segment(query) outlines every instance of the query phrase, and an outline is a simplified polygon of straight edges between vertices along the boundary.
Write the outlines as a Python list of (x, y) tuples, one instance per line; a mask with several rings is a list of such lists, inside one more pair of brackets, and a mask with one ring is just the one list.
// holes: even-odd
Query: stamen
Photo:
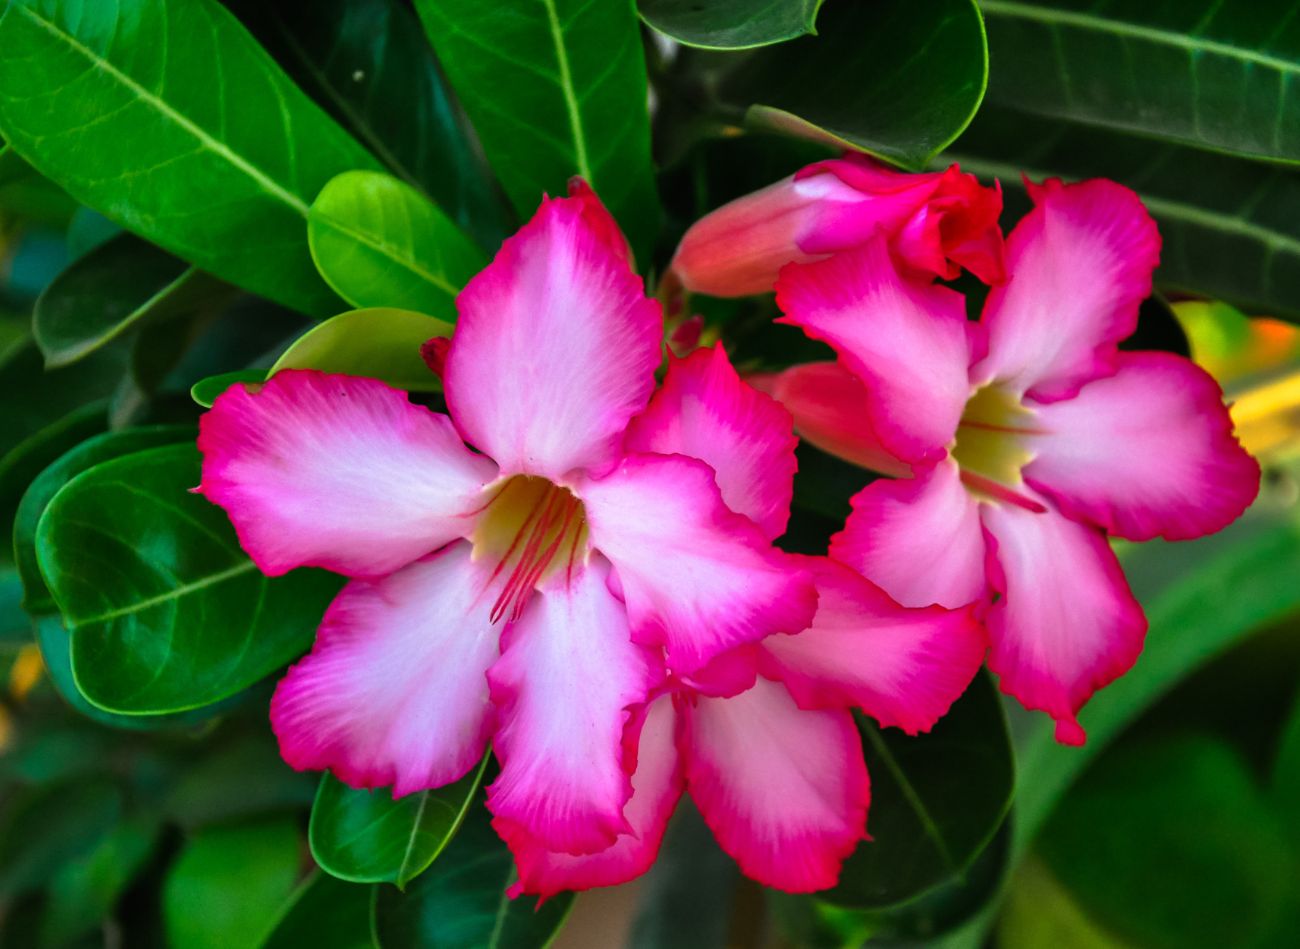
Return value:
[(1048, 510), (1044, 505), (1013, 490), (993, 480), (962, 468), (960, 475), (960, 480), (970, 488), (998, 500), (1004, 501), (1035, 513), (1043, 513)]

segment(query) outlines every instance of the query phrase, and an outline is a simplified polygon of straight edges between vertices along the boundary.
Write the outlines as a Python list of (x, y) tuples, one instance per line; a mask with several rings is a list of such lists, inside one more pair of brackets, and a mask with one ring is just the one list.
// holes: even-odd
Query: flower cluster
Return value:
[[(675, 804), (688, 791), (720, 843), (755, 880), (796, 893), (829, 887), (864, 834), (870, 788), (853, 709), (912, 734), (934, 726), (989, 657), (1006, 690), (1055, 716), (1062, 741), (1082, 741), (1075, 715), (1088, 696), (1135, 661), (1146, 625), (1105, 538), (1188, 537), (1223, 527), (1254, 497), (1259, 471), (1234, 440), (1218, 387), (1191, 363), (1169, 354), (1118, 351), (1150, 286), (1159, 237), (1134, 195), (1106, 181), (1035, 188), (1036, 207), (1002, 246), (999, 193), (956, 171), (906, 176), (855, 156), (821, 163), (707, 216), (688, 232), (672, 264), (677, 284), (691, 292), (745, 294), (775, 290), (785, 319), (835, 347), (837, 363), (796, 367), (750, 385), (717, 346), (665, 358), (660, 304), (648, 298), (617, 225), (585, 184), (549, 200), (460, 294), (455, 337), (429, 354), (444, 383), (445, 415), (376, 380), (298, 370), (225, 392), (201, 421), (202, 493), (227, 511), (246, 551), (267, 575), (317, 565), (350, 578), (323, 618), (314, 647), (278, 684), (270, 714), (285, 760), (298, 769), (327, 769), (354, 787), (391, 787), (395, 796), (448, 784), (472, 770), (490, 747), (500, 766), (486, 802), (520, 872), (514, 892), (542, 895), (627, 881), (650, 867)], [(774, 546), (790, 515), (797, 432), (815, 445), (894, 476), (868, 484), (826, 557), (793, 556)], [(961, 295), (938, 284), (963, 268), (994, 285), (980, 322), (967, 321)]]

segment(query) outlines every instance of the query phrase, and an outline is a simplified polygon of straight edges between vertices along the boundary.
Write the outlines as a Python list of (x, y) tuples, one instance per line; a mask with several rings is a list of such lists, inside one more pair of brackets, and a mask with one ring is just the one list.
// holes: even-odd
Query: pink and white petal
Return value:
[(904, 606), (919, 607), (935, 604), (954, 609), (986, 597), (985, 550), (977, 503), (961, 484), (958, 466), (948, 459), (907, 479), (882, 479), (872, 482), (851, 499), (852, 510), (842, 531), (831, 538), (829, 556), (866, 577)]
[(468, 441), (500, 463), (504, 474), (536, 474), (559, 480), (575, 469), (598, 469), (614, 460), (628, 420), (644, 407), (652, 392), (661, 356), (662, 322), (658, 303), (645, 297), (642, 281), (612, 245), (608, 222), (591, 195), (545, 200), (532, 220), (504, 243), (491, 264), (471, 280), (456, 300), (460, 316), (445, 367), (445, 390), (450, 415)]
[(867, 389), (856, 376), (837, 362), (819, 362), (794, 366), (772, 376), (752, 377), (748, 380), (756, 388), (769, 393), (791, 413), (796, 431), (800, 438), (823, 451), (871, 470), (894, 476), (909, 476), (912, 468), (894, 456), (883, 446), (867, 418)]
[(988, 505), (981, 514), (989, 536), (990, 580), (1001, 595), (986, 617), (991, 641), (989, 668), (999, 676), (1002, 690), (1018, 698), (1027, 708), (1047, 711), (1056, 721), (1056, 739), (1064, 744), (1081, 745), (1086, 738), (1076, 714), (1095, 692), (1131, 669), (1141, 651), (1147, 626), (1143, 610), (1130, 591), (1117, 559), (1100, 531), (1052, 512), (1034, 513), (1018, 507)]
[(769, 540), (783, 534), (788, 520), (796, 465), (791, 415), (771, 398), (740, 380), (721, 346), (697, 349), (685, 358), (671, 358), (664, 382), (645, 411), (631, 421), (624, 446), (630, 451), (660, 454), (679, 454), (701, 460), (712, 468), (727, 507), (757, 523)]
[(484, 487), (498, 476), (493, 462), (467, 449), (448, 418), (410, 403), (406, 394), (376, 380), (303, 370), (284, 370), (259, 387), (233, 386), (221, 395), (201, 418), (198, 446), (204, 458), (199, 492), (228, 512), (242, 546), (262, 571), (273, 576), (304, 565), (318, 566), (351, 576), (380, 577), (468, 533)]
[(576, 490), (585, 507), (592, 545), (613, 563), (636, 641), (665, 647), (669, 668), (680, 676), (694, 673), (720, 653), (776, 632), (797, 632), (811, 623), (817, 597), (811, 577), (784, 554), (772, 547), (752, 521), (726, 508), (710, 467), (686, 456), (630, 455), (607, 477), (585, 482)]
[(988, 335), (988, 354), (971, 375), (981, 382), (994, 381), (1047, 402), (1070, 397), (1086, 382), (1114, 372), (1117, 344), (1135, 330), (1139, 304), (1151, 293), (1152, 273), (1159, 260), (1160, 237), (1155, 224), (1134, 192), (1110, 180), (1096, 179), (1068, 185), (1051, 178), (1039, 186), (1029, 185), (1036, 207), (1017, 224), (1007, 241), (1008, 282), (989, 293), (982, 320)]
[(811, 892), (835, 885), (842, 863), (864, 837), (870, 786), (858, 731), (848, 710), (801, 710), (781, 684), (760, 678), (753, 689), (731, 698), (700, 698), (684, 712), (682, 753), (685, 760), (687, 788), (723, 850), (736, 859), (744, 873), (762, 884), (789, 892)]
[(630, 830), (609, 847), (595, 854), (575, 855), (546, 849), (531, 835), (513, 823), (498, 819), (493, 823), (514, 854), (519, 879), (509, 891), (510, 898), (525, 894), (547, 899), (563, 891), (617, 885), (634, 879), (647, 871), (656, 859), (667, 824), (684, 790), (684, 776), (676, 742), (677, 717), (672, 696), (665, 694), (654, 700), (628, 728), (637, 732), (636, 767), (631, 777), (632, 793), (624, 812)]
[(298, 770), (329, 770), (350, 786), (370, 788), (392, 786), (394, 797), (444, 785), (462, 777), (482, 758), (493, 724), (486, 671), (499, 654), (497, 630), (489, 623), (489, 604), (482, 596), (488, 574), (472, 562), (470, 545), (459, 541), (378, 581), (351, 580), (327, 610), (311, 653), (290, 668), (275, 690), (269, 715), (285, 761)]
[(783, 681), (801, 708), (861, 708), (885, 726), (896, 726), (911, 734), (929, 730), (965, 690), (982, 664), (988, 639), (971, 606), (952, 611), (938, 606), (917, 609), (902, 607), (874, 585), (846, 567), (825, 558), (803, 558), (818, 579), (819, 607), (812, 627), (796, 635), (769, 637), (760, 644), (762, 674)]
[(866, 413), (869, 424), (889, 452), (908, 464), (939, 458), (952, 439), (971, 390), (967, 373), (973, 354), (970, 334), (979, 328), (965, 320), (963, 296), (947, 288), (907, 279), (899, 271), (881, 235), (876, 236), (863, 246), (817, 262), (784, 267), (777, 283), (777, 304), (785, 315), (778, 321), (800, 326), (808, 335), (832, 345), (847, 368), (861, 379), (867, 391)]
[(663, 674), (654, 654), (631, 641), (625, 606), (608, 591), (609, 563), (596, 556), (570, 577), (562, 571), (535, 592), (521, 616), (503, 635), (501, 656), (487, 674), (499, 721), (493, 746), (502, 770), (487, 792), (488, 807), (497, 818), (520, 827), (548, 849), (577, 854), (599, 852), (614, 843), (618, 835), (629, 832), (623, 811), (631, 791), (622, 741), (631, 708), (644, 702)]
[(1247, 509), (1259, 490), (1259, 464), (1238, 444), (1220, 386), (1204, 370), (1180, 356), (1159, 352), (1119, 353), (1115, 375), (1086, 384), (1075, 398), (1039, 408), (1039, 423), (1047, 433), (1033, 439), (1037, 457), (1023, 470), (1024, 481), (1049, 498), (1067, 516), (1099, 525), (1112, 535), (1143, 542), (1157, 536), (1170, 540), (1190, 539), (1222, 529)]

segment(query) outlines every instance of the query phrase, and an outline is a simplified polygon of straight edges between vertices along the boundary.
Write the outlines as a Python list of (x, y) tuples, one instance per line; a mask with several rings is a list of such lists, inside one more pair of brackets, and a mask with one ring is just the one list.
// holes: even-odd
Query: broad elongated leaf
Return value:
[(455, 104), (417, 19), (403, 0), (317, 0), (309, 5), (295, 0), (226, 0), (298, 84), (396, 176), (437, 203), (455, 222), (493, 248), (506, 232), (505, 209), (486, 166), (473, 143), (467, 121)]
[(497, 949), (534, 949), (548, 945), (563, 924), (573, 902), (572, 893), (561, 894), (538, 907), (533, 899), (507, 899), (504, 892), (516, 880), (511, 854), (491, 828), (487, 809), (477, 800), (443, 858), (415, 880), (404, 894), (390, 887), (379, 887), (375, 901), (374, 930), (382, 949), (420, 949), (431, 945), (444, 949), (478, 949), (487, 945)]
[(924, 4), (907, 0), (874, 0), (868, 3), (836, 3), (827, 5), (818, 16), (818, 35), (756, 52), (722, 82), (719, 95), (725, 104), (746, 111), (751, 123), (870, 153), (905, 167), (918, 168), (953, 141), (970, 122), (983, 97), (988, 74), (988, 57), (980, 14), (974, 0), (933, 0)]
[(1109, 177), (1136, 190), (1159, 223), (1164, 242), (1157, 279), (1162, 286), (1222, 298), (1246, 310), (1295, 319), (1300, 316), (1300, 172), (1098, 129), (1041, 119), (1011, 110), (986, 106), (960, 141), (941, 160), (960, 161), (963, 168), (986, 177), (998, 176), (1009, 191), (1009, 218), (1027, 203), (1015, 193), (1021, 189), (1021, 172), (1036, 180), (1055, 175), (1070, 179)]
[(1300, 92), (1294, 87), (1300, 75), (1300, 26), (1292, 0), (1255, 0), (1233, 3), (1205, 0), (1154, 3), (1146, 0), (982, 0), (994, 69), (989, 88), (990, 99), (1031, 111), (1261, 158), (1300, 161)]
[(179, 314), (207, 300), (226, 295), (232, 288), (133, 235), (123, 234), (109, 240), (79, 259), (51, 283), (37, 301), (33, 316), (34, 339), (45, 357), (47, 367), (54, 368), (77, 361), (144, 320)]
[(416, 0), (417, 9), (438, 56), (478, 134), (484, 150), (519, 215), (527, 218), (535, 211), (543, 193), (563, 195), (569, 177), (579, 174), (598, 192), (641, 253), (647, 250), (659, 218), (651, 165), (646, 73), (638, 23), (632, 0), (520, 0), (514, 3), (465, 3), (458, 0)]
[(220, 277), (308, 313), (325, 314), (336, 307), (333, 295), (314, 272), (307, 251), (304, 223), (311, 200), (332, 176), (353, 168), (377, 168), (377, 163), (294, 85), (230, 14), (214, 0), (113, 0), (75, 5), (55, 0), (11, 0), (0, 17), (0, 130), (23, 157), (79, 200), (162, 247)]
[(357, 307), (396, 307), (423, 312), (453, 323), (456, 319), (455, 298), (466, 281), (487, 264), (486, 256), (441, 210), (409, 186), (383, 173), (349, 172), (332, 179), (312, 204), (307, 221), (311, 253), (322, 276), (345, 299)]
[(281, 918), (261, 945), (261, 949), (301, 949), (309, 946), (315, 949), (372, 949), (376, 944), (371, 932), (370, 922), (373, 887), (350, 884), (318, 871), (298, 888)]
[(352, 311), (339, 315), (313, 328), (293, 343), (269, 370), (268, 376), (283, 369), (308, 369), (381, 379), (394, 387), (408, 391), (436, 391), (441, 389), (441, 381), (426, 364), (421, 354), (421, 345), (434, 337), (449, 337), (453, 330), (452, 325), (416, 312), (390, 308), (373, 308)]
[(743, 49), (774, 44), (816, 32), (815, 20), (823, 0), (727, 0), (704, 3), (699, 0), (639, 0), (638, 8), (644, 21), (659, 32), (684, 45), (715, 49)]
[(389, 789), (367, 790), (350, 788), (328, 773), (322, 778), (312, 810), (309, 838), (314, 859), (322, 868), (335, 877), (352, 882), (391, 882), (402, 888), (430, 866), (455, 835), (474, 799), (489, 757), (485, 756), (484, 761), (463, 779), (445, 787), (419, 792), (394, 800)]
[(243, 553), (223, 511), (187, 490), (199, 482), (199, 458), (192, 445), (157, 448), (105, 462), (71, 479), (49, 503), (37, 526), (36, 546), (39, 565), (72, 636), (72, 665), (78, 687), (91, 702), (107, 710), (130, 714), (157, 714), (201, 707), (238, 692), (306, 650), (325, 606), (340, 584), (322, 571), (301, 570), (273, 580), (263, 576)]
[(30, 484), (45, 467), (86, 439), (102, 432), (108, 425), (107, 400), (97, 400), (71, 412), (51, 425), (24, 440), (0, 460), (0, 530), (12, 523), (21, 498)]
[(1014, 785), (1013, 759), (1000, 699), (988, 675), (980, 672), (965, 694), (931, 732), (913, 738), (860, 719), (873, 791), (867, 826), (873, 839), (862, 843), (846, 862), (837, 887), (822, 894), (829, 902), (856, 908), (884, 908), (913, 900), (951, 880), (960, 879), (993, 837), (1008, 812)]

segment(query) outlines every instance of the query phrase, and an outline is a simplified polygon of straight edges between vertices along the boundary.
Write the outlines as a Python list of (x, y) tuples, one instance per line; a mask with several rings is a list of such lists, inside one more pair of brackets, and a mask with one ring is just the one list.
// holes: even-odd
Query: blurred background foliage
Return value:
[[(3, 946), (536, 946), (662, 947), (911, 945), (1143, 949), (1291, 945), (1300, 919), (1300, 367), (1300, 16), (1291, 0), (770, 0), (519, 1), (475, 6), (444, 0), (106, 0), (7, 0), (0, 18), (0, 312), (0, 523), (15, 539), (0, 552), (0, 938)], [(933, 734), (912, 740), (862, 723), (874, 790), (870, 832), (836, 890), (811, 899), (767, 892), (743, 880), (689, 809), (682, 809), (653, 872), (634, 885), (533, 906), (500, 898), (512, 868), (478, 806), (485, 767), (456, 785), (396, 802), (286, 768), (265, 720), (275, 672), (307, 647), (332, 581), (308, 571), (270, 582), (252, 572), (218, 511), (182, 492), (197, 480), (192, 441), (197, 415), (225, 385), (289, 364), (413, 379), (412, 341), (451, 332), (453, 293), (538, 200), (580, 171), (620, 215), (647, 275), (660, 273), (684, 227), (707, 210), (846, 146), (914, 170), (953, 162), (1004, 185), (1007, 228), (1027, 207), (1021, 176), (1111, 177), (1140, 192), (1164, 233), (1163, 260), (1134, 345), (1188, 352), (1224, 384), (1242, 438), (1266, 470), (1259, 502), (1218, 537), (1121, 548), (1124, 567), (1152, 622), (1139, 665), (1084, 710), (1085, 749), (1056, 746), (1049, 722), (1005, 704), (982, 677)], [(796, 331), (771, 325), (771, 298), (692, 301), (744, 369), (772, 369), (825, 354)], [(789, 548), (820, 553), (867, 474), (802, 446)], [(171, 596), (186, 581), (212, 583), (208, 595)], [(194, 517), (221, 542), (196, 542)]]

